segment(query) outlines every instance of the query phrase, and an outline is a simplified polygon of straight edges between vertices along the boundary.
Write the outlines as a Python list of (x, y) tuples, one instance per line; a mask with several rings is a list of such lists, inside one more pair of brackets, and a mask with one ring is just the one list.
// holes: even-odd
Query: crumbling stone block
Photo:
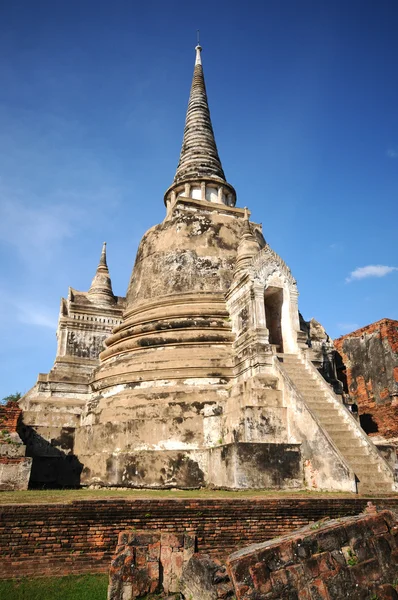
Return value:
[(371, 506), (365, 514), (313, 524), (276, 540), (250, 546), (229, 556), (226, 563), (234, 587), (237, 600), (291, 600), (295, 599), (322, 600), (340, 600), (348, 597), (352, 600), (375, 598), (393, 599), (398, 597), (395, 585), (398, 580), (398, 521), (396, 516), (387, 510), (377, 514)]
[(108, 590), (108, 600), (132, 600), (163, 591), (167, 595), (178, 594), (184, 565), (188, 562), (195, 552), (195, 538), (186, 534), (177, 534), (148, 531), (124, 531), (119, 534), (117, 546), (110, 570), (110, 580)]
[(225, 600), (235, 598), (234, 590), (225, 565), (219, 559), (213, 559), (207, 555), (195, 554), (185, 566), (183, 572), (180, 587), (183, 597), (192, 600)]

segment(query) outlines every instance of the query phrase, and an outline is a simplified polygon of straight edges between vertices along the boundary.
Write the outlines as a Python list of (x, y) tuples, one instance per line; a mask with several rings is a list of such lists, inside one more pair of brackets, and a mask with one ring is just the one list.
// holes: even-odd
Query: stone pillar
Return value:
[(190, 184), (188, 183), (185, 184), (185, 189), (184, 191), (185, 197), (189, 198), (190, 196)]
[(206, 200), (206, 184), (205, 182), (201, 182), (201, 200)]
[(265, 308), (264, 299), (264, 290), (263, 286), (259, 283), (253, 285), (254, 304), (255, 326), (256, 329), (265, 329), (267, 325), (266, 322)]
[(218, 201), (219, 203), (223, 203), (223, 186), (219, 186), (218, 189)]

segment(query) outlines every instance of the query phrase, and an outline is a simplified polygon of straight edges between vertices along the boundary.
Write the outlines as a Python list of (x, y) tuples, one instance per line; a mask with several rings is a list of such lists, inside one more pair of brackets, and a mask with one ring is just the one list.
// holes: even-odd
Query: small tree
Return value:
[(0, 400), (0, 405), (5, 405), (9, 402), (16, 402), (20, 399), (22, 395), (20, 392), (18, 392), (9, 395)]

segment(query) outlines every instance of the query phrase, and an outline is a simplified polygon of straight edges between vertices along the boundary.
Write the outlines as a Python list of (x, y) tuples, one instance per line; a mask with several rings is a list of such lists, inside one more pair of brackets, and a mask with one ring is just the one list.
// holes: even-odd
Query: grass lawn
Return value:
[(64, 576), (66, 577), (11, 580), (0, 580), (0, 600), (106, 600), (108, 583), (108, 574), (95, 574), (97, 575)]
[[(0, 504), (49, 503), (66, 503), (78, 500), (100, 500), (121, 498), (129, 500), (140, 499), (193, 498), (202, 499), (213, 498), (217, 499), (222, 498), (234, 499), (245, 498), (321, 498), (344, 498), (359, 497), (349, 493), (340, 493), (299, 491), (253, 490), (230, 491), (201, 489), (197, 490), (152, 490), (130, 489), (126, 490), (114, 489), (65, 489), (63, 490), (33, 490), (9, 492), (0, 490)], [(391, 492), (390, 496), (395, 496)]]

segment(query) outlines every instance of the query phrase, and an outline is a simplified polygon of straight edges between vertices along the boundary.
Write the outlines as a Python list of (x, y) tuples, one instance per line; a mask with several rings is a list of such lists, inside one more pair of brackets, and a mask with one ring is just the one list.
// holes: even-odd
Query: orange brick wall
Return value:
[(366, 431), (365, 423), (370, 423), (369, 435), (375, 435), (382, 436), (388, 439), (398, 437), (398, 321), (384, 319), (335, 340), (335, 347), (341, 356), (345, 365), (348, 389), (351, 400), (357, 404), (362, 423)]
[[(283, 534), (325, 517), (336, 518), (360, 513), (366, 507), (367, 499), (312, 498), (308, 499), (208, 499), (204, 500), (186, 499), (81, 501), (68, 504), (26, 505), (4, 505), (0, 507), (0, 578), (104, 572), (108, 571), (112, 555), (116, 548), (118, 532), (132, 528), (174, 533), (191, 532), (197, 535), (198, 550), (222, 558), (237, 549), (252, 543), (257, 543)], [(380, 508), (398, 509), (398, 499), (381, 499), (372, 501)]]

